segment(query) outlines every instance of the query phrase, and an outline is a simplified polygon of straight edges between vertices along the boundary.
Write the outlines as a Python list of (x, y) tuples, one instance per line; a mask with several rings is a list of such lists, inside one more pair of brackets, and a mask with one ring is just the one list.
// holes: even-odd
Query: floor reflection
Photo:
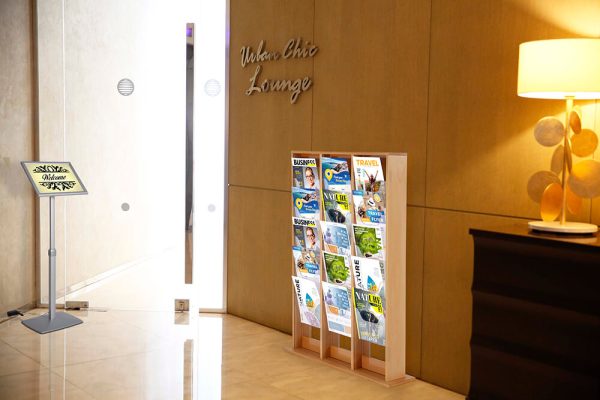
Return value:
[[(210, 314), (174, 314), (169, 312), (122, 311), (112, 310), (106, 312), (72, 312), (85, 323), (66, 330), (40, 335), (26, 328), (16, 319), (0, 324), (0, 399), (206, 399), (362, 399), (366, 397), (381, 399), (458, 399), (463, 397), (420, 381), (395, 388), (388, 389), (364, 379), (294, 355), (283, 349), (291, 344), (291, 336), (230, 315)], [(43, 309), (27, 313), (26, 318), (41, 314)]]

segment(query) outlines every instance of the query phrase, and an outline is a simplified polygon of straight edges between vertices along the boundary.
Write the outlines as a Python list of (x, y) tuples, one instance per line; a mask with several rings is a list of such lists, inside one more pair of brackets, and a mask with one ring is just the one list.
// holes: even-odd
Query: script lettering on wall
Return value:
[(263, 93), (281, 91), (286, 91), (291, 92), (290, 99), (291, 104), (295, 104), (301, 94), (311, 88), (313, 83), (312, 78), (307, 76), (293, 80), (289, 79), (275, 79), (261, 78), (261, 73), (263, 69), (262, 64), (266, 62), (293, 59), (313, 58), (320, 48), (310, 42), (299, 37), (289, 39), (280, 52), (276, 51), (269, 51), (266, 47), (265, 40), (261, 40), (255, 52), (251, 46), (243, 46), (240, 51), (242, 69), (251, 64), (257, 64), (253, 74), (249, 79), (250, 85), (244, 93), (248, 96), (257, 93)]

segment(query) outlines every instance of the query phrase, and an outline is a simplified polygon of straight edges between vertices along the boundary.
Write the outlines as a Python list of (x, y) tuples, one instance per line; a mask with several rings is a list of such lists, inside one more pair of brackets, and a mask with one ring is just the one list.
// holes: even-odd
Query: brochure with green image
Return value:
[(353, 230), (356, 255), (360, 257), (385, 259), (385, 226), (383, 225), (371, 226), (353, 225)]
[(348, 256), (326, 252), (323, 252), (323, 256), (326, 270), (327, 281), (331, 283), (338, 284), (350, 287), (352, 282)]

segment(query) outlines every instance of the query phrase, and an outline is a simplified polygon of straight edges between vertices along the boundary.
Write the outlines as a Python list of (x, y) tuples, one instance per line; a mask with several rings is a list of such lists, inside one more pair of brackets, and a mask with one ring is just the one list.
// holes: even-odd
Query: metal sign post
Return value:
[(66, 162), (21, 162), (23, 168), (39, 197), (49, 197), (49, 223), (50, 239), (48, 252), (49, 260), (49, 313), (37, 317), (22, 321), (25, 326), (41, 334), (47, 333), (71, 327), (83, 323), (79, 318), (64, 312), (56, 312), (56, 261), (55, 234), (55, 196), (60, 195), (88, 194), (86, 190), (70, 163)]

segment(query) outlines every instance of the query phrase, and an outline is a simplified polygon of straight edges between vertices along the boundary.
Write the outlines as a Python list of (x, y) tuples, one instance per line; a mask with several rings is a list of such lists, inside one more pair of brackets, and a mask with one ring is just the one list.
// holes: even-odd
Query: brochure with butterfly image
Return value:
[(350, 230), (352, 223), (352, 217), (351, 194), (343, 192), (327, 190), (323, 190), (323, 203), (325, 219), (327, 221), (346, 224)]
[(302, 247), (311, 250), (320, 248), (320, 244), (319, 229), (316, 220), (292, 217), (294, 236), (294, 245)]
[(383, 191), (379, 192), (369, 192), (362, 190), (353, 190), (353, 201), (355, 218), (357, 224), (385, 224), (385, 195)]
[(372, 226), (358, 225), (353, 225), (353, 231), (356, 255), (360, 257), (385, 259), (385, 226), (383, 225)]
[(321, 162), (323, 178), (323, 189), (350, 192), (351, 190), (351, 178), (348, 165), (348, 160), (340, 158), (321, 157)]
[(350, 293), (348, 288), (325, 282), (322, 281), (323, 297), (329, 331), (334, 332), (351, 338), (351, 312), (352, 314)]
[(355, 184), (355, 190), (362, 190), (370, 192), (379, 192), (384, 190), (384, 175), (381, 160), (379, 157), (363, 157), (353, 156), (352, 158), (354, 170)]
[(321, 229), (323, 240), (323, 247), (325, 251), (332, 253), (346, 255), (351, 255), (351, 243), (348, 229), (346, 225), (332, 222), (320, 221)]
[(312, 189), (308, 189), (293, 187), (292, 190), (292, 195), (294, 210), (294, 216), (297, 217), (311, 219), (320, 219), (319, 200), (319, 191)]
[(292, 158), (292, 164), (293, 186), (308, 189), (319, 189), (319, 180), (317, 162), (315, 158)]
[(337, 254), (323, 252), (323, 256), (326, 274), (328, 282), (343, 285), (351, 288), (351, 282), (352, 280), (348, 256)]
[(373, 343), (385, 346), (385, 319), (383, 301), (379, 295), (357, 288), (353, 288), (353, 294), (354, 306), (355, 310), (358, 335), (360, 339)]
[(295, 265), (296, 275), (303, 278), (312, 280), (316, 282), (320, 282), (320, 254), (319, 250), (310, 250), (297, 246), (293, 246), (292, 251)]
[(320, 315), (321, 305), (319, 287), (319, 283), (299, 277), (292, 276), (292, 283), (296, 294), (296, 298), (300, 316), (301, 322), (320, 329)]

